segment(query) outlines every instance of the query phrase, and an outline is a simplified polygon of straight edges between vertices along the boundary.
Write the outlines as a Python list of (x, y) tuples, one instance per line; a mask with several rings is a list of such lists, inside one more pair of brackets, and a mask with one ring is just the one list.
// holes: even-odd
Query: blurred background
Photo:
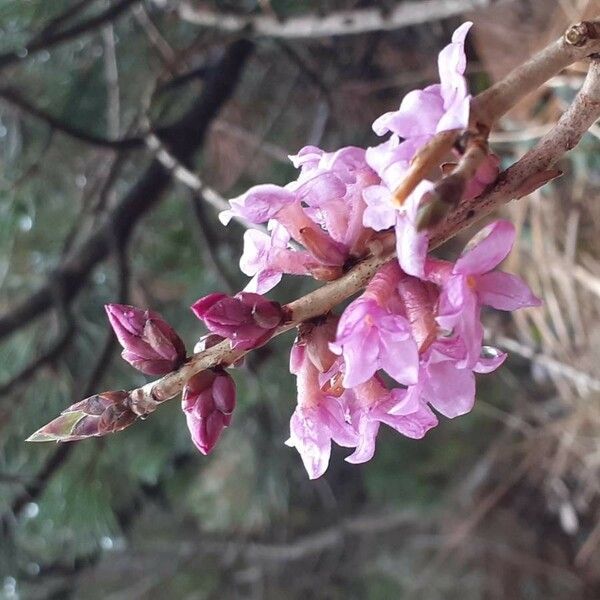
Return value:
[[(167, 0), (0, 0), (0, 597), (10, 599), (143, 599), (282, 598), (367, 599), (600, 598), (600, 325), (600, 125), (560, 164), (565, 176), (503, 211), (518, 226), (519, 238), (506, 269), (520, 273), (544, 300), (542, 309), (485, 317), (490, 342), (511, 352), (504, 368), (480, 380), (475, 410), (464, 418), (443, 422), (422, 441), (407, 440), (382, 427), (374, 460), (352, 467), (335, 451), (325, 477), (309, 482), (296, 451), (285, 446), (296, 390), (287, 366), (291, 336), (280, 338), (250, 356), (236, 374), (239, 403), (231, 425), (210, 457), (202, 457), (191, 444), (178, 399), (168, 403), (147, 420), (109, 438), (59, 446), (23, 443), (26, 437), (68, 405), (98, 390), (136, 387), (146, 380), (121, 360), (104, 315), (103, 303), (119, 301), (151, 307), (164, 315), (184, 337), (190, 350), (203, 331), (187, 307), (197, 298), (212, 291), (235, 292), (246, 284), (237, 267), (243, 230), (239, 225), (221, 227), (214, 207), (258, 182), (286, 183), (295, 176), (287, 155), (310, 143), (328, 149), (377, 142), (369, 126), (376, 116), (397, 106), (405, 92), (437, 80), (436, 56), (466, 17), (476, 22), (468, 44), (470, 89), (480, 91), (585, 15), (599, 16), (598, 0), (313, 1), (269, 0), (182, 2)], [(586, 65), (574, 65), (508, 114), (491, 140), (505, 167), (524, 153), (554, 123), (581, 85)], [(289, 278), (274, 295), (285, 302), (310, 289), (310, 282)], [(312, 34), (310, 24), (322, 20), (332, 14), (337, 36)], [(254, 35), (262, 25), (279, 21), (284, 37)], [(439, 251), (454, 257), (472, 231)], [(369, 27), (362, 11), (370, 9), (384, 26)], [(149, 130), (160, 139), (163, 154), (147, 146)]]

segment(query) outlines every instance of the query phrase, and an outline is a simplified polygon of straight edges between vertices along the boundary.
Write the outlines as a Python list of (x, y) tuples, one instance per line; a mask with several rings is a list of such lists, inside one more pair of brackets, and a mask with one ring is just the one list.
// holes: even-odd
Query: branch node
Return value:
[(600, 39), (600, 22), (594, 21), (583, 21), (573, 25), (567, 29), (564, 35), (565, 42), (571, 46), (580, 47), (585, 46), (589, 41)]

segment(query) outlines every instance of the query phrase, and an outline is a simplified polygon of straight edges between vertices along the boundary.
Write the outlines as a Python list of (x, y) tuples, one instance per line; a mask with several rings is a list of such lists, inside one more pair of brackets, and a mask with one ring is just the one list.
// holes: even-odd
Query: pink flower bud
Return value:
[(203, 320), (206, 326), (211, 332), (227, 338), (231, 341), (233, 347), (248, 349), (258, 346), (270, 338), (277, 326), (282, 322), (284, 316), (281, 304), (265, 299), (262, 295), (246, 292), (241, 292), (232, 297), (219, 293), (211, 294), (200, 299), (191, 306), (192, 310), (199, 319)]
[(146, 375), (163, 375), (179, 367), (187, 357), (184, 344), (172, 327), (157, 313), (127, 305), (115, 304), (109, 304), (104, 307), (112, 327), (120, 343), (123, 347), (122, 358)]
[(184, 387), (182, 401), (182, 408), (185, 413), (188, 427), (193, 441), (200, 452), (206, 455), (213, 449), (223, 429), (230, 424), (236, 401), (236, 391), (234, 382), (230, 375), (220, 369), (211, 369), (197, 374), (190, 379)]

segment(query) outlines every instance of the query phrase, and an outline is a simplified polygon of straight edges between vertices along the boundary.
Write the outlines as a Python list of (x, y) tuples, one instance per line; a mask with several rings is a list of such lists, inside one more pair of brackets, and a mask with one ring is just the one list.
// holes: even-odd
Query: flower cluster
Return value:
[[(301, 325), (291, 352), (290, 369), (297, 381), (297, 406), (291, 418), (288, 445), (298, 449), (310, 478), (320, 477), (328, 467), (333, 442), (354, 450), (345, 460), (359, 464), (372, 458), (381, 423), (417, 440), (438, 424), (436, 412), (450, 419), (471, 411), (475, 397), (475, 373), (488, 373), (501, 366), (507, 355), (483, 344), (482, 306), (510, 311), (540, 303), (527, 286), (516, 277), (495, 269), (510, 253), (516, 229), (507, 221), (494, 222), (477, 235), (456, 263), (428, 257), (428, 235), (417, 226), (418, 213), (435, 184), (425, 179), (412, 188), (402, 206), (391, 201), (419, 152), (441, 132), (468, 128), (470, 99), (464, 75), (466, 65), (464, 42), (471, 24), (465, 23), (455, 31), (450, 44), (439, 54), (440, 83), (408, 93), (397, 110), (384, 114), (372, 124), (377, 135), (391, 134), (388, 140), (367, 149), (348, 147), (330, 153), (309, 145), (290, 158), (299, 175), (285, 186), (257, 185), (230, 202), (230, 209), (220, 215), (225, 225), (233, 215), (255, 224), (267, 224), (266, 232), (250, 229), (245, 234), (240, 269), (251, 278), (245, 290), (232, 297), (216, 292), (198, 300), (191, 309), (211, 333), (203, 340), (204, 349), (227, 338), (232, 348), (245, 351), (263, 344), (290, 318), (284, 307), (262, 296), (280, 282), (284, 274), (309, 276), (322, 282), (337, 279), (354, 263), (373, 252), (394, 231), (397, 257), (380, 268), (360, 295), (338, 316), (329, 314)], [(185, 359), (185, 350), (178, 336), (157, 314), (112, 304), (106, 310), (124, 350), (123, 357), (144, 373), (161, 374), (178, 367)], [(194, 443), (205, 455), (213, 448), (223, 428), (229, 425), (235, 404), (235, 386), (230, 376), (220, 367), (194, 376), (184, 387), (183, 408)], [(475, 197), (498, 176), (498, 159), (489, 153), (469, 179), (459, 187), (462, 198)]]
[[(256, 224), (266, 223), (269, 234), (254, 230), (246, 231), (240, 268), (252, 278), (245, 290), (263, 294), (278, 284), (284, 274), (308, 275), (320, 280), (335, 279), (350, 262), (367, 254), (382, 232), (395, 231), (397, 259), (384, 266), (373, 278), (362, 295), (351, 303), (341, 315), (303, 328), (292, 350), (290, 369), (297, 377), (298, 405), (291, 419), (289, 444), (298, 450), (311, 479), (320, 476), (328, 466), (332, 440), (342, 446), (356, 449), (346, 460), (356, 463), (371, 459), (381, 422), (412, 438), (419, 438), (438, 423), (434, 411), (451, 418), (470, 411), (475, 397), (475, 373), (488, 373), (504, 362), (505, 354), (484, 346), (480, 312), (484, 305), (507, 311), (540, 302), (519, 279), (494, 269), (510, 252), (515, 233), (511, 224), (500, 220), (484, 231), (483, 238), (454, 263), (428, 258), (428, 233), (418, 231), (415, 218), (423, 198), (435, 184), (423, 179), (399, 209), (390, 200), (419, 150), (441, 132), (468, 128), (470, 99), (464, 74), (466, 66), (464, 42), (472, 23), (465, 23), (455, 31), (450, 44), (438, 56), (440, 83), (408, 93), (397, 110), (381, 115), (372, 126), (377, 135), (392, 134), (384, 143), (365, 149), (349, 147), (330, 153), (309, 145), (290, 158), (299, 173), (297, 179), (285, 186), (257, 185), (230, 202), (230, 209), (221, 215), (226, 224), (233, 214)], [(475, 197), (498, 176), (498, 159), (491, 153), (464, 187), (464, 197)]]
[[(475, 373), (488, 373), (499, 367), (507, 357), (504, 353), (483, 345), (483, 329), (480, 319), (482, 305), (508, 311), (540, 303), (519, 278), (494, 269), (510, 251), (515, 235), (514, 227), (507, 221), (497, 221), (483, 231), (483, 237), (454, 263), (428, 258), (425, 262), (423, 279), (405, 274), (396, 260), (384, 265), (367, 286), (363, 294), (345, 309), (333, 331), (331, 323), (317, 324), (307, 333), (300, 335), (292, 351), (292, 370), (298, 380), (298, 406), (292, 418), (289, 444), (299, 449), (310, 478), (319, 477), (328, 466), (331, 442), (356, 449), (346, 460), (356, 464), (370, 460), (374, 453), (376, 436), (381, 422), (410, 438), (420, 438), (438, 422), (432, 409), (450, 419), (471, 411), (475, 398)], [(389, 390), (385, 380), (395, 382)]]

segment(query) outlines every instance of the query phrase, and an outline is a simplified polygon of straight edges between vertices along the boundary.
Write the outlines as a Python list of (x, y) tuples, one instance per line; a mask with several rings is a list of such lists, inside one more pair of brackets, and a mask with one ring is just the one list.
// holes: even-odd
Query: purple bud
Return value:
[(200, 299), (191, 306), (192, 310), (199, 319), (203, 320), (207, 328), (213, 333), (228, 338), (231, 342), (233, 347), (248, 349), (258, 346), (270, 338), (276, 328), (282, 321), (284, 317), (283, 309), (279, 303), (267, 300), (262, 295), (246, 292), (240, 292), (236, 296), (231, 297), (218, 293), (211, 294)]
[(193, 441), (200, 452), (206, 455), (213, 449), (223, 429), (229, 425), (236, 401), (236, 391), (234, 382), (230, 375), (221, 369), (211, 369), (197, 374), (190, 379), (184, 387), (182, 401), (182, 408), (185, 413), (188, 427)]
[(186, 353), (184, 344), (172, 327), (157, 313), (127, 305), (115, 304), (107, 304), (105, 308), (110, 322), (120, 343), (123, 347), (122, 357), (135, 368), (148, 375), (163, 375), (179, 367), (186, 358)]

